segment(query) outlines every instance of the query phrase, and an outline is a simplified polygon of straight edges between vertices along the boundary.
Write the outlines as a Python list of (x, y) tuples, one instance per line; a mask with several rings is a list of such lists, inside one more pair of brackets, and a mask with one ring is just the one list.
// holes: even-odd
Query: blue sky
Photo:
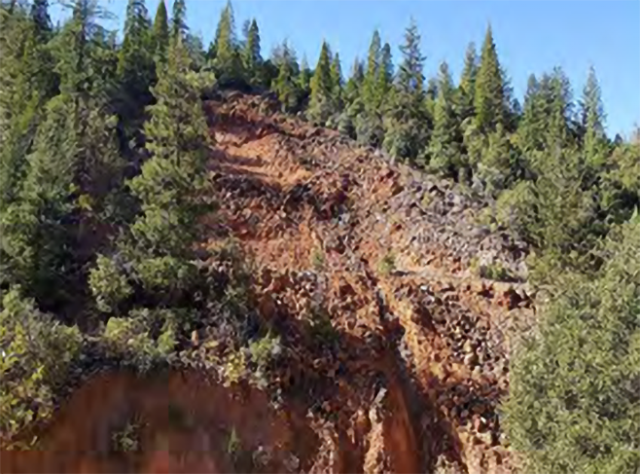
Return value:
[[(365, 57), (374, 27), (379, 29), (383, 39), (391, 44), (396, 62), (399, 58), (398, 46), (411, 16), (415, 18), (422, 35), (422, 52), (426, 55), (425, 76), (436, 75), (439, 63), (444, 60), (448, 62), (456, 80), (460, 73), (467, 43), (474, 41), (480, 47), (487, 24), (491, 22), (500, 60), (511, 79), (515, 94), (521, 101), (529, 73), (542, 73), (557, 65), (562, 66), (571, 81), (575, 97), (579, 98), (590, 64), (595, 67), (601, 87), (607, 118), (607, 130), (612, 135), (618, 132), (628, 134), (635, 123), (640, 124), (640, 0), (492, 1), (422, 1), (268, 0), (237, 0), (233, 3), (238, 31), (246, 18), (256, 17), (261, 31), (263, 55), (268, 56), (273, 45), (287, 38), (297, 51), (300, 59), (305, 54), (313, 68), (317, 59), (323, 37), (340, 53), (344, 74), (348, 73), (355, 56)], [(214, 34), (220, 11), (227, 0), (187, 0), (188, 22), (192, 32), (200, 34), (207, 46)], [(103, 0), (103, 4), (122, 21), (127, 0)], [(159, 0), (147, 0), (148, 9), (153, 17)]]

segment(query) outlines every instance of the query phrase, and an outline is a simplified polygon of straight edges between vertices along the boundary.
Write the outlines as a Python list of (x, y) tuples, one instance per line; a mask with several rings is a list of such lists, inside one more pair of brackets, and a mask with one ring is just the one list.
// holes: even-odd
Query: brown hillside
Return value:
[[(230, 472), (511, 472), (512, 462), (499, 423), (498, 406), (508, 392), (509, 356), (514, 336), (534, 315), (524, 284), (480, 279), (481, 268), (504, 267), (515, 280), (525, 277), (524, 246), (475, 224), (482, 204), (453, 185), (388, 161), (380, 152), (359, 147), (335, 132), (316, 128), (273, 112), (274, 106), (267, 99), (231, 94), (224, 99), (206, 103), (217, 145), (211, 164), (211, 188), (221, 208), (207, 220), (208, 247), (215, 248), (231, 236), (237, 240), (254, 263), (255, 303), (261, 316), (279, 333), (285, 349), (272, 383), (264, 392), (240, 386), (225, 389), (204, 372), (174, 372), (166, 376), (135, 377), (126, 373), (103, 374), (82, 386), (40, 436), (46, 452), (3, 456), (2, 472)], [(141, 452), (114, 455), (110, 450), (109, 431), (135, 413), (142, 422)], [(325, 317), (332, 327), (320, 335), (309, 327)], [(207, 330), (194, 335), (196, 347), (207, 344)], [(237, 447), (230, 449), (229, 440), (237, 436)], [(281, 398), (275, 408), (273, 393)]]

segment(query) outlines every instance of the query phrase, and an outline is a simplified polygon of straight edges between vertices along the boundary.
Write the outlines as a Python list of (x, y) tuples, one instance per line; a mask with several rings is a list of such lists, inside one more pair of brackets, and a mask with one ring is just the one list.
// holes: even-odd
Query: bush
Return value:
[(323, 270), (325, 263), (325, 255), (321, 248), (315, 248), (311, 256), (311, 262), (312, 266), (315, 270), (319, 272)]
[(124, 300), (132, 294), (133, 290), (129, 284), (127, 278), (122, 269), (120, 269), (115, 261), (102, 255), (98, 255), (96, 266), (91, 271), (89, 277), (89, 284), (93, 294), (96, 299), (96, 303), (99, 310), (105, 312), (110, 312), (115, 310), (120, 302)]
[(259, 369), (263, 369), (267, 367), (272, 360), (280, 354), (282, 350), (280, 342), (280, 337), (267, 334), (267, 335), (250, 343), (249, 348), (249, 352), (251, 355), (251, 361), (256, 364)]
[(396, 268), (395, 261), (395, 257), (392, 252), (388, 252), (380, 261), (378, 265), (378, 270), (383, 276), (388, 276), (394, 272)]
[(151, 292), (162, 290), (181, 289), (189, 287), (195, 275), (195, 268), (189, 261), (171, 256), (163, 256), (161, 257), (149, 257), (140, 259), (135, 265), (136, 274), (142, 283), (145, 289)]
[(81, 347), (81, 335), (76, 327), (66, 327), (55, 321), (48, 315), (39, 311), (32, 300), (22, 298), (18, 288), (13, 288), (3, 297), (0, 315), (0, 348), (2, 356), (0, 360), (0, 438), (10, 439), (30, 424), (45, 419), (50, 416), (55, 406), (55, 396), (67, 381), (70, 367), (79, 354)]
[(120, 431), (113, 433), (112, 437), (113, 447), (115, 451), (124, 453), (137, 452), (140, 448), (140, 431), (142, 427), (140, 420), (134, 418), (128, 422), (126, 424)]
[(113, 317), (109, 319), (104, 332), (104, 339), (109, 355), (121, 358), (127, 363), (132, 365), (141, 371), (147, 371), (155, 365), (165, 363), (170, 354), (174, 352), (177, 341), (177, 334), (180, 328), (180, 319), (176, 313), (168, 310), (137, 309), (129, 313), (128, 317), (120, 318)]
[(492, 262), (484, 263), (480, 263), (478, 259), (473, 259), (470, 265), (471, 269), (480, 277), (496, 281), (508, 282), (517, 281), (518, 278), (511, 273), (504, 265), (501, 261), (497, 260)]
[(640, 220), (636, 218), (617, 231), (607, 244), (607, 254), (611, 257), (596, 278), (579, 275), (565, 275), (559, 278), (549, 304), (544, 308), (539, 333), (529, 338), (521, 349), (515, 352), (512, 362), (510, 396), (504, 407), (506, 428), (514, 448), (525, 455), (528, 471), (535, 473), (610, 473), (637, 472), (640, 466)]

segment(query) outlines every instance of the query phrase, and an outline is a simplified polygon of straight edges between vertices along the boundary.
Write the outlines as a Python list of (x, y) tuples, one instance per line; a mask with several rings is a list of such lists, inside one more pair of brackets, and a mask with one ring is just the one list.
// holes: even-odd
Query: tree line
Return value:
[(6, 439), (53, 409), (55, 396), (91, 335), (97, 334), (107, 349), (145, 369), (169, 358), (198, 324), (214, 325), (238, 347), (266, 332), (251, 321), (242, 288), (219, 289), (202, 265), (202, 251), (197, 248), (202, 215), (216, 208), (207, 198), (206, 164), (213, 144), (201, 98), (216, 87), (275, 94), (284, 112), (294, 113), (315, 124), (338, 130), (363, 145), (381, 148), (394, 159), (457, 182), (461, 188), (488, 201), (481, 223), (519, 236), (531, 244), (529, 283), (542, 293), (540, 326), (513, 356), (510, 397), (504, 408), (504, 422), (514, 449), (522, 452), (531, 472), (631, 472), (640, 465), (640, 305), (640, 221), (636, 211), (640, 200), (640, 132), (626, 140), (607, 137), (601, 91), (593, 68), (578, 101), (562, 68), (530, 76), (522, 102), (514, 96), (489, 26), (479, 51), (472, 42), (466, 51), (462, 75), (455, 81), (446, 62), (441, 63), (437, 77), (425, 78), (420, 31), (411, 20), (397, 52), (374, 30), (365, 60), (356, 59), (345, 79), (339, 53), (324, 41), (314, 69), (285, 41), (263, 58), (258, 21), (246, 20), (238, 36), (231, 3), (223, 8), (213, 40), (207, 49), (186, 23), (186, 0), (174, 0), (169, 9), (161, 0), (152, 21), (144, 0), (128, 0), (122, 38), (100, 24), (109, 15), (96, 0), (71, 0), (70, 17), (56, 27), (50, 22), (48, 0), (2, 0), (0, 7), (0, 343), (0, 434)]

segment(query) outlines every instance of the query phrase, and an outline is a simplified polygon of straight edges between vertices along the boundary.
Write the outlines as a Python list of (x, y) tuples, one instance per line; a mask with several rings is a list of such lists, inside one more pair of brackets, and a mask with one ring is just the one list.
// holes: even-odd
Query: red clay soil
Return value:
[[(173, 372), (168, 374), (140, 377), (125, 372), (100, 374), (78, 389), (44, 432), (37, 452), (25, 453), (9, 451), (2, 454), (2, 472), (79, 472), (86, 473), (109, 472), (185, 473), (208, 472), (216, 473), (251, 470), (257, 465), (261, 472), (284, 472), (291, 453), (299, 453), (302, 470), (311, 466), (307, 464), (318, 447), (318, 440), (304, 418), (304, 414), (289, 407), (286, 411), (271, 408), (264, 393), (253, 390), (229, 390), (209, 382), (202, 374)], [(136, 438), (140, 448), (130, 452), (122, 451), (114, 441), (114, 434), (122, 432), (129, 422), (138, 426)], [(236, 447), (230, 448), (231, 439), (235, 436), (239, 440)]]
[[(211, 190), (221, 208), (206, 220), (209, 238), (203, 245), (214, 248), (230, 237), (236, 238), (255, 264), (254, 284), (259, 314), (282, 336), (286, 354), (276, 371), (277, 387), (282, 393), (281, 407), (274, 409), (266, 394), (255, 389), (220, 387), (205, 373), (179, 373), (143, 378), (124, 373), (102, 374), (79, 389), (41, 434), (42, 452), (2, 455), (2, 472), (441, 472), (512, 472), (512, 461), (500, 425), (498, 406), (508, 391), (509, 352), (520, 327), (531, 322), (533, 312), (523, 284), (491, 282), (478, 277), (474, 267), (478, 261), (497, 261), (517, 274), (522, 268), (523, 248), (507, 236), (481, 229), (474, 220), (481, 206), (458, 188), (390, 162), (372, 149), (362, 148), (334, 132), (316, 128), (272, 112), (273, 105), (263, 99), (236, 94), (205, 104), (217, 144), (211, 163)], [(133, 417), (141, 422), (140, 452), (126, 454), (113, 452), (112, 436)], [(308, 325), (320, 313), (328, 319), (334, 332), (330, 342), (314, 337)], [(232, 431), (239, 441), (229, 449)]]

